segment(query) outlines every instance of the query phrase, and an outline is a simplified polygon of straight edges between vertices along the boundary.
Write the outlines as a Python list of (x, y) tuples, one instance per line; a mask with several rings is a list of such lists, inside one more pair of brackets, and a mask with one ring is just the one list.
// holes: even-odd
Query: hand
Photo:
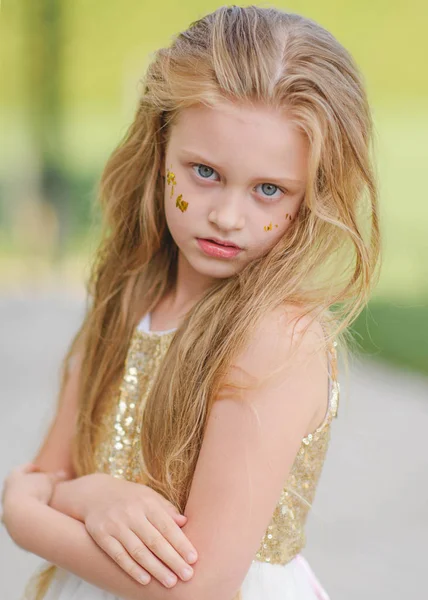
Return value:
[[(192, 578), (193, 570), (188, 563), (196, 562), (197, 552), (181, 530), (187, 518), (179, 513), (173, 504), (148, 486), (113, 477), (107, 474), (97, 473), (79, 478), (85, 495), (88, 499), (84, 513), (84, 521), (88, 532), (97, 544), (126, 572), (140, 583), (147, 584), (150, 580), (150, 574), (166, 587), (171, 588), (177, 581), (176, 573), (183, 581)], [(194, 552), (194, 558), (189, 557), (190, 552)], [(188, 575), (183, 571), (188, 568)], [(171, 581), (167, 582), (168, 576)]]
[(35, 497), (40, 503), (49, 504), (56, 483), (64, 480), (67, 476), (65, 472), (49, 473), (41, 472), (39, 468), (32, 463), (26, 463), (13, 468), (5, 480), (1, 499), (3, 508), (2, 522), (6, 523), (6, 509), (8, 501), (14, 501), (17, 497), (28, 496)]

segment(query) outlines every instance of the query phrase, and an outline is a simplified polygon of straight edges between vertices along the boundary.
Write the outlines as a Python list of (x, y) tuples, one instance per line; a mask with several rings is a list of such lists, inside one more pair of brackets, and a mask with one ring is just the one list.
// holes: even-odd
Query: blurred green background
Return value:
[[(3, 289), (53, 282), (84, 281), (88, 257), (97, 243), (96, 215), (92, 209), (96, 184), (104, 163), (132, 120), (140, 80), (153, 50), (170, 42), (172, 36), (197, 18), (224, 3), (197, 1), (84, 0), (4, 0), (1, 4), (0, 122), (1, 126), (0, 165), (0, 283)], [(375, 119), (384, 253), (381, 279), (367, 308), (353, 327), (358, 343), (366, 353), (428, 374), (428, 196), (425, 183), (428, 164), (428, 37), (426, 33), (428, 6), (426, 0), (293, 1), (258, 3), (264, 6), (273, 5), (309, 16), (330, 30), (353, 54), (364, 75)]]

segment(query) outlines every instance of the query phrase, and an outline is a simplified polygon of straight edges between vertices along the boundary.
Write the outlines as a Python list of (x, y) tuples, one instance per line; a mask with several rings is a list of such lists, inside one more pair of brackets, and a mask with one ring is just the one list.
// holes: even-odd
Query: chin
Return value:
[(238, 264), (229, 261), (207, 257), (207, 259), (197, 260), (191, 260), (189, 261), (195, 271), (204, 276), (211, 277), (215, 279), (223, 279), (231, 277), (239, 272)]

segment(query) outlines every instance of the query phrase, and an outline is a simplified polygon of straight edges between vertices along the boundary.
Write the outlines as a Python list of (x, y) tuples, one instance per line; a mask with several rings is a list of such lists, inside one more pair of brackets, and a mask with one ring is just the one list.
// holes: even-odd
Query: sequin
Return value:
[[(136, 482), (141, 481), (140, 468), (140, 440), (141, 428), (139, 424), (143, 409), (158, 369), (175, 332), (165, 334), (147, 333), (136, 328), (131, 340), (119, 393), (111, 398), (102, 417), (95, 443), (96, 470), (106, 472), (118, 478), (124, 478)], [(312, 505), (317, 485), (323, 466), (329, 443), (332, 419), (337, 416), (340, 388), (336, 378), (337, 368), (336, 342), (329, 347), (331, 370), (331, 391), (327, 414), (321, 425), (303, 439), (288, 477), (254, 559), (256, 561), (274, 564), (285, 564), (295, 557), (305, 546), (305, 525), (309, 511)]]
[(118, 396), (111, 398), (102, 417), (95, 440), (95, 461), (97, 470), (134, 481), (141, 481), (139, 460), (141, 428), (138, 424), (142, 410), (154, 379), (155, 374), (174, 334), (146, 335), (136, 329), (131, 341)]

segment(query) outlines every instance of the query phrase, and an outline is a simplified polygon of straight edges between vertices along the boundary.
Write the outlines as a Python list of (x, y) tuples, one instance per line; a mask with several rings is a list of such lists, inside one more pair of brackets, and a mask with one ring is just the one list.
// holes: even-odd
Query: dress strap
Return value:
[[(328, 397), (329, 395), (328, 417), (332, 418), (338, 416), (339, 392), (340, 388), (338, 380), (338, 368), (337, 351), (336, 349), (338, 344), (335, 338), (333, 341), (329, 341), (327, 345), (328, 366), (329, 388)], [(321, 321), (321, 324), (326, 341), (328, 339), (327, 332), (325, 325)]]
[(339, 397), (340, 387), (338, 380), (338, 372), (337, 345), (337, 341), (335, 340), (329, 344), (328, 348), (329, 366), (329, 378), (330, 382), (329, 403), (329, 410), (334, 418), (338, 416)]

